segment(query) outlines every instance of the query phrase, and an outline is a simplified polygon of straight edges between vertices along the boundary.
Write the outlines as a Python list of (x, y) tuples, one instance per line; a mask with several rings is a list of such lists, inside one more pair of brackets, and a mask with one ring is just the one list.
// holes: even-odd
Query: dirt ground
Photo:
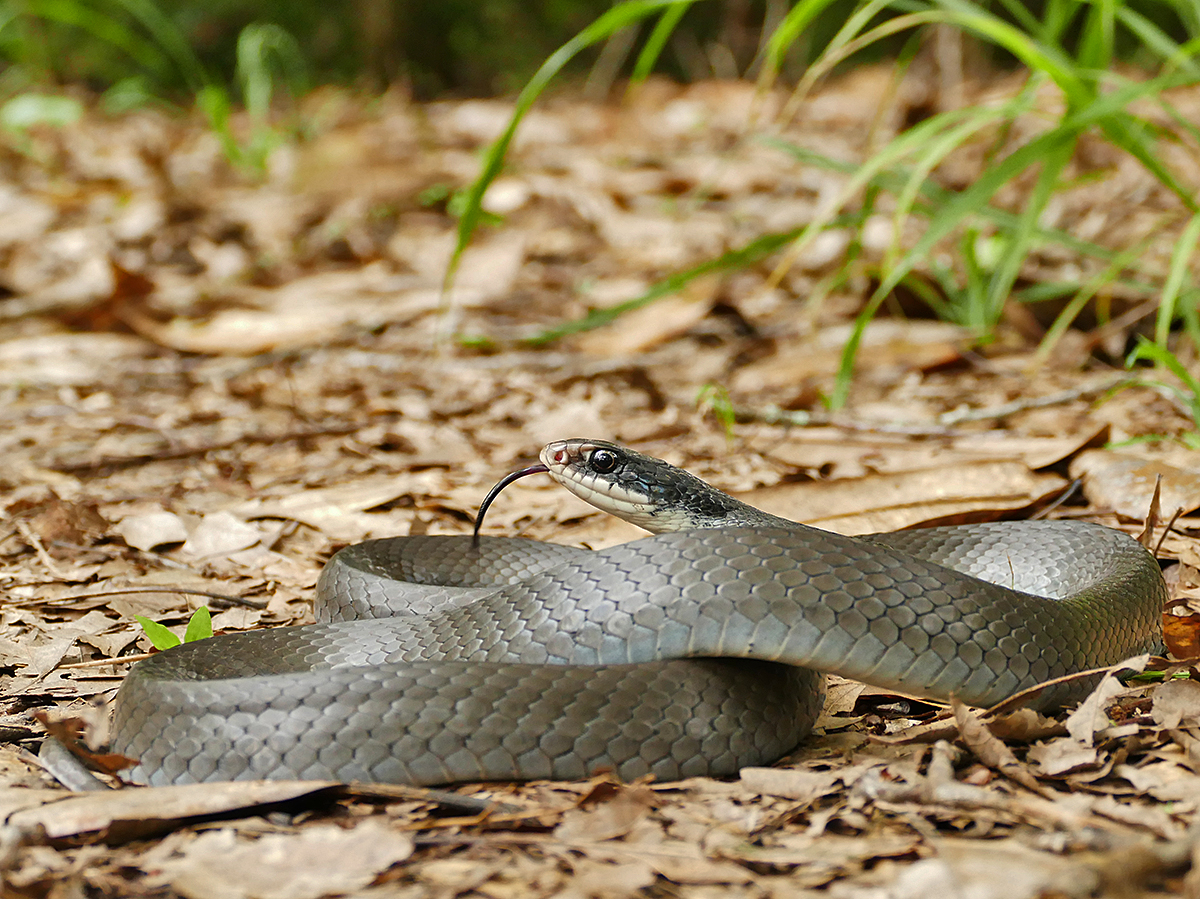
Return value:
[[(477, 175), (481, 149), (502, 130), (511, 107), (499, 101), (414, 105), (395, 95), (368, 102), (327, 91), (306, 99), (299, 114), (306, 137), (280, 146), (261, 180), (235, 170), (204, 126), (151, 111), (20, 135), (0, 155), (0, 397), (0, 669), (3, 673), (0, 857), (4, 897), (688, 897), (982, 897), (1200, 895), (1200, 683), (1195, 679), (1105, 681), (1077, 712), (1053, 721), (1022, 711), (982, 720), (836, 680), (817, 735), (779, 767), (747, 769), (735, 780), (457, 785), (446, 790), (286, 783), (71, 792), (35, 760), (44, 718), (86, 717), (103, 737), (104, 708), (134, 657), (151, 648), (134, 615), (182, 629), (191, 609), (207, 603), (219, 631), (304, 623), (319, 568), (335, 549), (371, 536), (466, 533), (486, 489), (555, 437), (603, 436), (657, 455), (773, 512), (844, 533), (1035, 515), (1084, 518), (1140, 534), (1160, 474), (1162, 514), (1148, 538), (1164, 563), (1181, 642), (1194, 632), (1187, 604), (1200, 596), (1200, 477), (1194, 452), (1169, 439), (1194, 428), (1177, 394), (1123, 372), (1120, 356), (1153, 315), (1152, 295), (1105, 295), (1039, 365), (1034, 352), (1054, 310), (1013, 308), (988, 345), (901, 302), (868, 328), (849, 406), (831, 414), (823, 408), (851, 322), (894, 235), (890, 216), (828, 232), (778, 271), (779, 255), (737, 273), (710, 276), (604, 327), (544, 345), (525, 341), (545, 329), (633, 298), (658, 279), (754, 239), (809, 222), (846, 177), (800, 163), (746, 129), (752, 86), (651, 84), (625, 106), (552, 99), (532, 113), (486, 207), (503, 220), (480, 231), (448, 296), (439, 289), (457, 227), (447, 199)], [(1130, 161), (1085, 141), (1076, 186), (1057, 200), (1052, 225), (1117, 248), (1158, 234), (1142, 261), (1165, 272), (1179, 223), (1172, 200)], [(888, 72), (866, 68), (819, 91), (776, 136), (853, 163), (931, 101), (916, 88), (890, 95)], [(537, 478), (510, 487), (489, 514), (487, 531), (601, 548), (639, 535)], [(1088, 263), (1049, 247), (1022, 274), (1028, 281), (1088, 273)], [(984, 155), (972, 145), (938, 173), (948, 187), (969, 181)], [(1001, 81), (973, 91), (979, 103), (1017, 87)], [(835, 279), (856, 236), (863, 256)], [(1200, 93), (1174, 98), (1194, 112)]]

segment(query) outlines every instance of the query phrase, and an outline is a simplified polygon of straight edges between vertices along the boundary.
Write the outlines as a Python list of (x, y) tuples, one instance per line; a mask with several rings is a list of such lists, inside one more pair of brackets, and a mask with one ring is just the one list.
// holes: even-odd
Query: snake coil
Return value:
[[(906, 692), (985, 705), (1053, 677), (1111, 664), (1158, 646), (1158, 622), (1166, 591), (1157, 563), (1135, 540), (1105, 527), (1072, 521), (995, 523), (845, 538), (765, 514), (658, 460), (601, 440), (568, 440), (548, 444), (539, 464), (502, 480), (542, 471), (594, 504), (661, 534), (597, 552), (521, 539), (422, 536), (370, 541), (340, 550), (324, 568), (317, 589), (317, 624), (227, 635), (170, 649), (134, 666), (116, 697), (113, 749), (136, 760), (132, 780), (154, 784), (262, 778), (301, 778), (429, 784), (500, 779), (579, 778), (607, 768), (624, 778), (732, 774), (742, 766), (769, 763), (797, 746), (821, 708), (823, 671)], [(1045, 690), (1038, 703), (1048, 709), (1077, 698), (1084, 684)]]

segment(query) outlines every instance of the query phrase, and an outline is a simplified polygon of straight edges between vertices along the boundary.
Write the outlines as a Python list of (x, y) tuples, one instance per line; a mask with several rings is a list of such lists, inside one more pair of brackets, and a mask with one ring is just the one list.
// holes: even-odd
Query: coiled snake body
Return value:
[[(541, 464), (509, 478), (543, 470), (580, 496), (659, 534), (599, 552), (518, 539), (423, 536), (371, 541), (341, 550), (327, 565), (318, 584), (318, 624), (228, 635), (178, 647), (135, 665), (116, 698), (113, 749), (137, 760), (132, 779), (151, 784), (290, 777), (427, 784), (496, 779), (576, 778), (610, 768), (622, 777), (717, 775), (772, 761), (794, 748), (812, 727), (823, 695), (821, 672), (833, 672), (904, 692), (987, 705), (1054, 676), (1111, 664), (1155, 647), (1165, 588), (1156, 562), (1136, 541), (1116, 531), (1080, 522), (1021, 522), (937, 528), (850, 538), (795, 524), (751, 508), (661, 461), (600, 440), (570, 440), (545, 446)], [(1079, 685), (1045, 690), (1038, 704), (1049, 709), (1078, 697)]]

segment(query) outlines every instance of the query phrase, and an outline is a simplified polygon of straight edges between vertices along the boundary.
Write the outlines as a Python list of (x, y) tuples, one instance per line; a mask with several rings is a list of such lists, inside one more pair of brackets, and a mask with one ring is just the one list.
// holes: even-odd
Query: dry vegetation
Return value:
[[(752, 88), (715, 82), (683, 89), (652, 82), (626, 107), (557, 100), (532, 113), (486, 206), (505, 221), (480, 233), (448, 298), (439, 291), (456, 230), (444, 199), (477, 175), (479, 150), (504, 127), (509, 108), (498, 102), (364, 104), (323, 92), (304, 101), (313, 138), (277, 152), (263, 184), (230, 169), (212, 132), (149, 112), (24, 135), (3, 152), (0, 233), (5, 298), (0, 301), (0, 579), (0, 651), (4, 682), (0, 849), (5, 896), (368, 897), (806, 896), (981, 897), (1200, 894), (1192, 863), (1200, 801), (1200, 686), (1193, 679), (1125, 688), (1110, 679), (1082, 710), (1059, 723), (1019, 714), (982, 727), (967, 711), (914, 731), (903, 728), (934, 712), (851, 684), (835, 684), (821, 734), (779, 769), (750, 769), (736, 782), (467, 785), (443, 792), (288, 784), (68, 793), (29, 756), (43, 734), (34, 713), (85, 714), (112, 693), (127, 665), (107, 660), (147, 651), (135, 614), (181, 628), (190, 608), (207, 601), (219, 630), (302, 623), (319, 566), (337, 547), (374, 535), (464, 532), (485, 489), (551, 438), (594, 435), (637, 445), (782, 514), (847, 533), (1039, 513), (1081, 479), (1082, 489), (1052, 511), (1138, 532), (1160, 473), (1166, 512), (1185, 512), (1160, 548), (1174, 597), (1198, 595), (1200, 478), (1190, 454), (1169, 441), (1110, 451), (1107, 443), (1192, 428), (1177, 399), (1145, 385), (1112, 392), (1131, 332), (1154, 314), (1151, 296), (1110, 292), (1037, 368), (1031, 354), (1053, 310), (1013, 308), (988, 347), (902, 300), (868, 330), (851, 405), (831, 415), (820, 410), (850, 324), (893, 233), (887, 216), (823, 235), (773, 282), (771, 263), (693, 281), (684, 292), (549, 347), (519, 343), (541, 329), (636, 296), (655, 280), (772, 230), (804, 225), (843, 181), (742, 135)], [(1142, 263), (1165, 268), (1181, 221), (1172, 198), (1125, 158), (1085, 145), (1075, 165), (1079, 185), (1055, 202), (1051, 225), (1118, 249), (1149, 240)], [(812, 96), (785, 137), (851, 163), (934, 99), (913, 89), (890, 97), (888, 73), (866, 68)], [(545, 483), (514, 486), (488, 518), (492, 531), (598, 546), (635, 536)], [(1055, 251), (1031, 259), (1025, 279), (1056, 278), (1087, 263)], [(983, 154), (970, 145), (945, 168), (945, 185), (969, 184)], [(729, 431), (697, 398), (711, 384), (741, 418)], [(864, 255), (836, 280), (856, 232)], [(969, 92), (980, 103), (1014, 88), (999, 84)], [(1179, 93), (1178, 108), (1197, 111), (1200, 93)]]

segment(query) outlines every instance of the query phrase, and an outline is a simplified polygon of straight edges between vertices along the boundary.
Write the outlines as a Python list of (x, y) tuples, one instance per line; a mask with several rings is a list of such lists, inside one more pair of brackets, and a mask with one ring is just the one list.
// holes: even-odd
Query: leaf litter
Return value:
[[(1143, 384), (1106, 396), (1118, 377), (1088, 350), (1122, 345), (1139, 318), (1072, 333), (1040, 369), (1032, 367), (1038, 320), (1019, 308), (981, 352), (962, 328), (896, 313), (869, 326), (850, 407), (822, 410), (850, 321), (871, 288), (860, 272), (833, 293), (822, 289), (852, 247), (852, 231), (834, 228), (806, 248), (776, 284), (769, 264), (696, 280), (678, 294), (588, 333), (537, 349), (513, 341), (635, 297), (657, 280), (774, 229), (806, 225), (846, 176), (799, 163), (743, 134), (749, 85), (652, 83), (623, 106), (554, 99), (526, 119), (509, 168), (484, 201), (505, 223), (479, 235), (449, 296), (439, 292), (456, 225), (443, 200), (476, 176), (478, 151), (503, 128), (511, 107), (499, 100), (413, 104), (394, 94), (373, 105), (325, 90), (305, 100), (319, 125), (304, 143), (282, 147), (261, 184), (238, 174), (203, 127), (146, 111), (30, 133), (26, 151), (4, 150), (0, 271), (0, 505), (0, 674), (5, 680), (0, 722), (0, 860), (5, 896), (187, 896), (835, 897), (1200, 895), (1200, 687), (1195, 668), (1151, 660), (1149, 668), (1179, 675), (1162, 684), (1106, 678), (1077, 712), (1053, 721), (1025, 711), (950, 713), (835, 678), (818, 733), (779, 765), (725, 780), (460, 785), (448, 790), (288, 782), (68, 792), (39, 765), (40, 718), (99, 720), (130, 659), (151, 649), (134, 618), (145, 614), (181, 634), (194, 607), (210, 604), (218, 631), (306, 623), (316, 572), (333, 551), (356, 540), (400, 534), (465, 533), (486, 488), (554, 437), (598, 435), (634, 444), (777, 512), (847, 533), (1041, 514), (1089, 518), (1137, 534), (1156, 475), (1162, 474), (1165, 516), (1182, 511), (1162, 545), (1178, 646), (1200, 646), (1200, 569), (1193, 459), (1165, 444), (1106, 445), (1190, 428), (1177, 403)], [(1159, 212), (1175, 201), (1118, 160), (1065, 194), (1059, 222), (1081, 222), (1079, 236), (1121, 249), (1162, 230), (1145, 257), (1167, 267), (1172, 237)], [(860, 161), (889, 78), (870, 69), (818, 90), (782, 136), (845, 163)], [(489, 530), (598, 547), (638, 536), (547, 483), (523, 482), (492, 513)], [(696, 402), (705, 384), (725, 387), (739, 419), (728, 432)], [(878, 262), (891, 240), (891, 220), (877, 215), (863, 227), (863, 252)], [(1026, 278), (1063, 281), (1074, 263), (1048, 252), (1030, 262)], [(982, 161), (969, 146), (941, 174), (966, 184)], [(1114, 321), (1145, 299), (1113, 295)], [(1019, 89), (1003, 81), (980, 95)]]

